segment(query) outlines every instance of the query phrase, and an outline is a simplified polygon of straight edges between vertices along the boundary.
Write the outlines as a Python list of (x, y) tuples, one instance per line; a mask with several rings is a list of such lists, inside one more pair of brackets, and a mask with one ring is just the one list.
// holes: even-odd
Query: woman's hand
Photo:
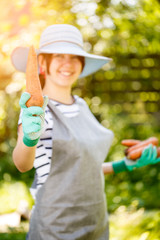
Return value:
[(152, 164), (156, 164), (156, 163), (160, 162), (160, 158), (157, 158), (157, 150), (156, 146), (154, 146), (151, 144), (145, 148), (142, 153), (141, 157), (135, 161), (127, 159), (126, 157), (125, 160), (125, 164), (128, 170), (131, 171), (134, 169), (142, 167), (148, 165)]
[(42, 107), (33, 106), (27, 108), (26, 103), (30, 98), (30, 94), (28, 92), (24, 92), (21, 96), (19, 103), (21, 107), (22, 111), (22, 120), (23, 134), (24, 134), (23, 138), (23, 142), (26, 146), (31, 147), (36, 145), (38, 141), (40, 136), (43, 132), (44, 122), (45, 108), (48, 102), (48, 97), (46, 96), (44, 96), (44, 103)]
[(159, 162), (160, 162), (160, 157), (157, 158), (157, 148), (151, 144), (147, 146), (143, 151), (140, 158), (135, 161), (125, 158), (119, 161), (112, 162), (112, 166), (115, 173), (119, 173), (125, 171), (131, 171), (138, 168), (148, 165), (155, 164)]

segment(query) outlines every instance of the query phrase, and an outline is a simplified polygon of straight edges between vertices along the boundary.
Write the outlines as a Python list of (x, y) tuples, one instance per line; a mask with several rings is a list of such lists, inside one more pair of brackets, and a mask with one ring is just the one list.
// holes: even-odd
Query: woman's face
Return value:
[(82, 70), (82, 63), (79, 57), (75, 55), (65, 54), (53, 54), (49, 67), (49, 73), (47, 73), (46, 77), (46, 81), (48, 81), (53, 84), (55, 84), (60, 87), (71, 87), (74, 82), (76, 81), (80, 74)]

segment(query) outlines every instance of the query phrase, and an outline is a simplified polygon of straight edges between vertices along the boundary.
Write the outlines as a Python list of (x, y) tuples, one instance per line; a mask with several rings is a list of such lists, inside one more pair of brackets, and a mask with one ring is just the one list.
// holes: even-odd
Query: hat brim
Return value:
[[(85, 77), (97, 71), (105, 64), (112, 60), (111, 58), (96, 55), (85, 52), (82, 48), (77, 45), (65, 42), (55, 42), (57, 43), (50, 44), (41, 48), (36, 50), (37, 56), (42, 53), (46, 53), (51, 54), (55, 53), (64, 54), (71, 54), (75, 55), (82, 56), (85, 58), (85, 65), (82, 72), (79, 77), (80, 78)], [(11, 60), (13, 65), (17, 70), (22, 72), (26, 72), (26, 68), (29, 50), (29, 47), (18, 47), (13, 50), (13, 51), (11, 55)]]

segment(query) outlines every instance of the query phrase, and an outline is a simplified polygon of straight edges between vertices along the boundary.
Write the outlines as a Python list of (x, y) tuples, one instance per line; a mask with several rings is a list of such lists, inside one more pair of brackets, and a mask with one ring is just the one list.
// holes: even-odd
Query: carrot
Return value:
[(151, 137), (146, 140), (142, 141), (139, 143), (135, 145), (128, 148), (127, 153), (131, 153), (130, 152), (137, 149), (141, 147), (145, 147), (149, 145), (150, 144), (155, 145), (153, 146), (158, 146), (158, 139), (155, 137)]
[[(144, 147), (140, 147), (134, 150), (127, 154), (127, 158), (131, 160), (135, 160), (141, 157), (141, 155), (146, 146)], [(158, 147), (157, 150), (157, 157), (160, 157), (160, 147)]]
[(131, 151), (127, 154), (127, 158), (131, 160), (135, 160), (139, 158), (140, 158), (141, 155), (145, 147), (141, 146), (143, 147), (140, 147)]
[(27, 62), (26, 75), (26, 91), (30, 93), (31, 94), (31, 98), (27, 101), (26, 105), (27, 107), (34, 106), (38, 106), (42, 107), (43, 105), (43, 96), (41, 87), (39, 79), (38, 72), (37, 56), (35, 50), (33, 46), (31, 46), (29, 50), (28, 58)]
[(125, 139), (121, 141), (121, 144), (125, 146), (130, 147), (135, 145), (141, 142), (140, 140), (132, 139)]
[(157, 157), (160, 157), (160, 147), (158, 147), (157, 150)]

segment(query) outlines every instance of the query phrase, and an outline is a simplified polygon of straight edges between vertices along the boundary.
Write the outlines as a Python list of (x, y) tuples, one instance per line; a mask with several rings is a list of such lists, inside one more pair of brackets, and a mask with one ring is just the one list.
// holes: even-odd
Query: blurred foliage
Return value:
[[(159, 1), (153, 0), (80, 0), (59, 1), (45, 0), (38, 1), (28, 0), (16, 0), (12, 3), (8, 0), (0, 1), (1, 12), (0, 41), (0, 57), (1, 61), (0, 70), (0, 174), (0, 181), (23, 181), (30, 187), (33, 178), (34, 170), (26, 173), (19, 173), (13, 164), (12, 159), (12, 152), (16, 143), (17, 133), (17, 123), (20, 109), (18, 104), (21, 93), (25, 88), (25, 74), (16, 72), (11, 63), (10, 56), (14, 48), (20, 45), (27, 46), (34, 44), (38, 49), (40, 34), (49, 24), (68, 23), (77, 26), (81, 31), (84, 37), (84, 47), (86, 51), (91, 52), (109, 57), (113, 59), (110, 64), (104, 66), (102, 70), (84, 79), (79, 79), (73, 90), (73, 94), (77, 94), (85, 99), (92, 111), (100, 122), (106, 127), (111, 129), (115, 135), (114, 140), (107, 161), (117, 160), (123, 158), (124, 147), (120, 143), (123, 138), (131, 138), (144, 139), (151, 136), (157, 136), (160, 140), (160, 73), (159, 69), (160, 61), (160, 43), (159, 39), (160, 31), (160, 8)], [(131, 173), (123, 173), (106, 177), (106, 188), (109, 211), (113, 211), (122, 205), (128, 206), (136, 202), (136, 208), (156, 209), (160, 207), (160, 180), (160, 164), (156, 164), (158, 165), (145, 167), (137, 170)]]
[(18, 232), (12, 233), (0, 233), (0, 238), (4, 240), (14, 240), (12, 239), (17, 240), (23, 240), (24, 239), (25, 240), (26, 238), (26, 233), (24, 232), (19, 232), (19, 229)]
[(156, 240), (160, 239), (160, 233), (159, 229), (160, 221), (160, 211), (146, 211), (142, 208), (137, 211), (136, 212), (133, 206), (131, 207), (133, 208), (128, 209), (127, 210), (125, 206), (120, 206), (115, 212), (115, 213), (110, 216), (111, 228), (110, 227), (111, 236), (110, 238), (114, 240), (123, 240), (127, 239), (132, 240)]
[(28, 209), (31, 209), (33, 204), (33, 201), (30, 194), (29, 190), (24, 182), (20, 182), (20, 181), (13, 182), (9, 181), (10, 176), (6, 174), (5, 175), (5, 181), (1, 181), (0, 184), (0, 200), (1, 204), (0, 209), (0, 214), (3, 214), (13, 212), (20, 210), (21, 206), (25, 204)]

